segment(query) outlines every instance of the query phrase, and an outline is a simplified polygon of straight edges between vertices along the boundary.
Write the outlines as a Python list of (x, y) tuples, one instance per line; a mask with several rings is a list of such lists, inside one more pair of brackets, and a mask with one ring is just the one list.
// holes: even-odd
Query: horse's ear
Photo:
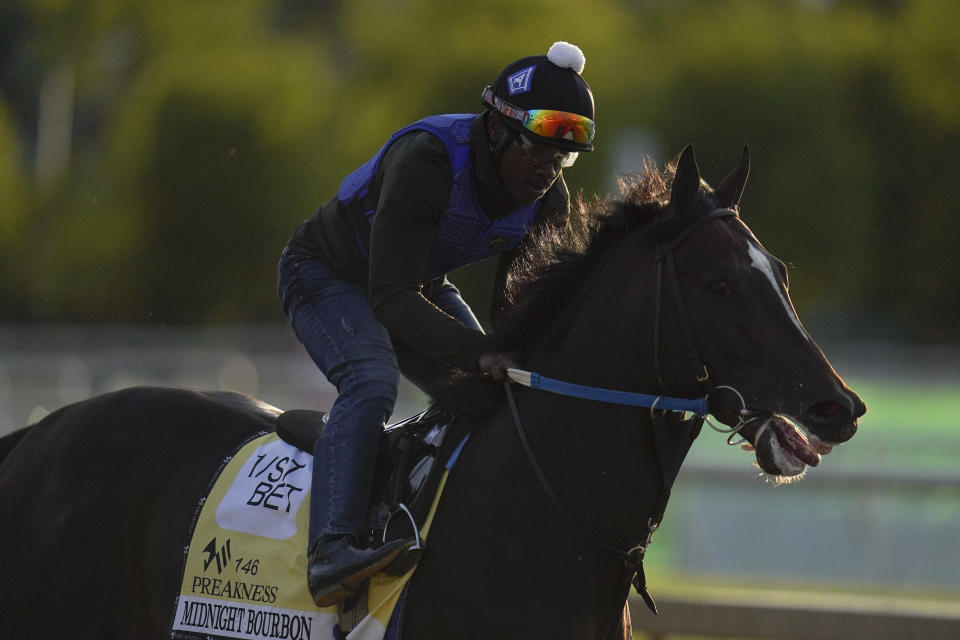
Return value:
[(675, 174), (672, 185), (670, 203), (679, 205), (693, 197), (700, 189), (700, 176), (694, 153), (693, 144), (688, 144), (681, 153), (677, 161)]
[(745, 145), (741, 156), (737, 166), (724, 180), (715, 190), (715, 195), (718, 199), (721, 205), (725, 207), (736, 207), (739, 203), (746, 183), (749, 175), (750, 168), (749, 147)]

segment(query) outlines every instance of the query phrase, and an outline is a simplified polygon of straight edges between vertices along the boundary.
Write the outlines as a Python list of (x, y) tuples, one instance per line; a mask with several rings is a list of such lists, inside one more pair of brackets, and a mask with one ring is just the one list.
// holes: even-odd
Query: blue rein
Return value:
[(620, 391), (576, 384), (554, 379), (532, 372), (511, 368), (507, 372), (508, 377), (513, 381), (524, 386), (566, 396), (609, 403), (666, 410), (692, 412), (700, 416), (709, 414), (707, 398), (687, 399)]

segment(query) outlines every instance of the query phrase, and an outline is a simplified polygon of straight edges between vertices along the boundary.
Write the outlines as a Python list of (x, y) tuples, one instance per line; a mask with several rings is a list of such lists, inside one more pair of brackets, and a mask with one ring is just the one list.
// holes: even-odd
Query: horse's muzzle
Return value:
[(803, 415), (798, 417), (804, 426), (821, 440), (830, 443), (840, 443), (848, 441), (856, 433), (858, 426), (857, 419), (865, 413), (866, 409), (865, 405), (859, 397), (851, 391), (845, 390), (842, 397), (832, 400), (821, 401), (808, 407)]

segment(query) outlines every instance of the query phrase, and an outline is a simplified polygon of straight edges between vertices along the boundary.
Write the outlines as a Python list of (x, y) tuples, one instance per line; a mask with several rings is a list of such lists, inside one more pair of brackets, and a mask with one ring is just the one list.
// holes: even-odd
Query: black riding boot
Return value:
[(414, 545), (414, 539), (402, 539), (390, 541), (379, 547), (373, 548), (358, 548), (354, 543), (352, 536), (321, 537), (311, 548), (308, 553), (308, 582), (312, 597), (319, 608), (331, 606), (350, 596), (360, 587), (364, 580), (386, 569), (404, 552)]

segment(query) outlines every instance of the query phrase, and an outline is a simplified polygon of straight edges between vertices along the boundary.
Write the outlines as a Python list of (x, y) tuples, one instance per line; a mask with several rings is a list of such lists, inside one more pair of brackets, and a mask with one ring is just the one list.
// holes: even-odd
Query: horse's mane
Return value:
[[(494, 343), (502, 350), (520, 351), (538, 331), (559, 314), (570, 301), (570, 295), (608, 252), (609, 248), (629, 232), (649, 227), (668, 206), (670, 194), (669, 184), (675, 172), (675, 164), (671, 161), (661, 172), (650, 160), (645, 160), (640, 172), (618, 177), (619, 197), (594, 196), (588, 199), (578, 194), (566, 225), (546, 226), (526, 238), (507, 275), (502, 307), (494, 319)], [(454, 377), (449, 388), (433, 398), (438, 405), (460, 413), (487, 413), (502, 394), (499, 387), (471, 374)]]
[(532, 332), (556, 316), (569, 301), (571, 293), (615, 243), (627, 233), (649, 225), (668, 204), (669, 193), (668, 183), (674, 173), (674, 165), (669, 163), (662, 173), (648, 159), (640, 172), (618, 177), (620, 196), (616, 198), (596, 195), (588, 199), (579, 193), (566, 224), (560, 227), (546, 225), (538, 232), (528, 237), (507, 276), (503, 310), (495, 322), (495, 341), (503, 349), (516, 349), (527, 343)]

